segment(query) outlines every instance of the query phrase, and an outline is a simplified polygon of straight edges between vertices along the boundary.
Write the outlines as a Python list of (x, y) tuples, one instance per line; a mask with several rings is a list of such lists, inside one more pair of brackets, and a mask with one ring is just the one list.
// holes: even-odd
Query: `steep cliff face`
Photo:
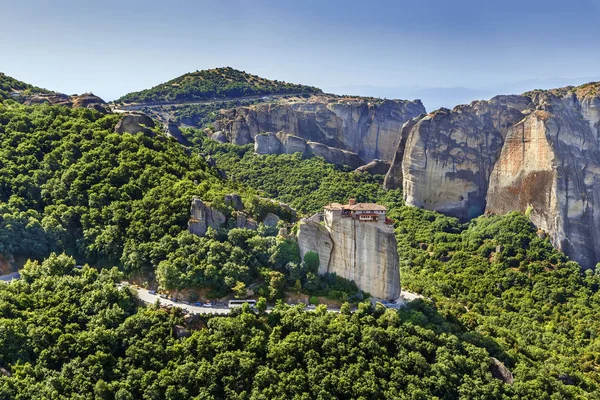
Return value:
[(469, 105), (455, 107), (452, 111), (443, 109), (422, 118), (416, 123), (408, 135), (402, 160), (403, 185), (405, 201), (409, 204), (438, 211), (464, 219), (475, 217), (484, 212), (488, 178), (502, 148), (503, 141), (509, 127), (522, 118), (522, 111), (530, 103), (530, 99), (524, 96), (498, 96), (489, 101), (474, 102)]
[(291, 154), (299, 152), (308, 156), (318, 156), (323, 157), (326, 161), (340, 166), (345, 165), (356, 168), (364, 164), (363, 160), (356, 154), (345, 150), (327, 146), (318, 142), (306, 141), (301, 137), (282, 132), (276, 134), (271, 132), (267, 132), (256, 135), (254, 139), (255, 141), (254, 150), (256, 154)]
[(502, 213), (513, 211), (528, 211), (533, 223), (548, 232), (554, 244), (586, 268), (593, 267), (600, 259), (600, 92), (600, 83), (545, 91), (533, 91), (520, 96), (499, 96), (487, 101), (479, 101), (449, 110), (442, 109), (406, 124), (402, 134), (407, 138), (400, 143), (385, 182), (387, 188), (402, 186), (407, 204), (438, 211), (464, 219), (472, 218), (485, 212)]
[(420, 101), (380, 100), (357, 98), (345, 98), (334, 96), (316, 95), (309, 99), (281, 100), (275, 102), (261, 103), (247, 107), (240, 107), (221, 111), (221, 117), (214, 123), (215, 131), (223, 133), (231, 142), (242, 145), (252, 143), (259, 133), (283, 131), (308, 141), (315, 142), (356, 153), (364, 160), (369, 161), (375, 159), (391, 160), (400, 139), (400, 130), (404, 122), (424, 112), (424, 108)]
[(584, 88), (577, 90), (559, 90), (547, 92), (535, 92), (531, 95), (538, 108), (510, 130), (500, 156), (491, 175), (488, 196), (487, 211), (501, 213), (516, 210), (523, 212), (529, 210), (532, 222), (549, 233), (555, 246), (586, 268), (590, 268), (600, 261), (600, 185), (599, 98)]
[(302, 259), (308, 251), (318, 252), (320, 262), (319, 273), (335, 273), (339, 276), (355, 282), (359, 288), (377, 298), (389, 300), (396, 300), (400, 295), (400, 278), (396, 239), (392, 228), (380, 223), (356, 221), (350, 218), (341, 218), (330, 220), (325, 219), (325, 225), (311, 221), (303, 221), (298, 232), (298, 242)]
[(206, 234), (208, 227), (211, 227), (217, 229), (226, 222), (226, 217), (220, 212), (212, 208), (197, 197), (193, 197), (190, 212), (190, 219), (188, 222), (188, 231), (193, 234), (201, 237)]

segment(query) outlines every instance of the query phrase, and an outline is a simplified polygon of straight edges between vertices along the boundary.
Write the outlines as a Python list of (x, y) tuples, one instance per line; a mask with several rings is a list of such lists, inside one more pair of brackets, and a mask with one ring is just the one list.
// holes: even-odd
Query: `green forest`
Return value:
[(238, 97), (289, 94), (302, 94), (321, 93), (320, 89), (314, 87), (266, 79), (228, 67), (188, 73), (152, 88), (130, 93), (118, 99), (117, 102), (128, 103), (156, 103), (185, 102)]
[[(432, 212), (405, 206), (400, 191), (383, 191), (382, 178), (334, 167), (318, 157), (304, 159), (300, 154), (257, 156), (249, 148), (214, 142), (191, 130), (192, 146), (186, 148), (156, 131), (153, 135), (113, 133), (119, 116), (90, 110), (45, 105), (25, 106), (6, 99), (0, 105), (0, 255), (31, 258), (22, 270), (22, 279), (0, 287), (0, 398), (12, 399), (310, 399), (314, 398), (399, 399), (535, 399), (600, 398), (600, 293), (600, 276), (592, 271), (581, 272), (578, 265), (553, 248), (545, 234), (534, 227), (525, 214), (482, 216), (466, 223)], [(334, 276), (317, 276), (314, 261), (300, 260), (295, 242), (278, 234), (278, 229), (261, 224), (257, 230), (239, 229), (230, 224), (200, 238), (187, 232), (192, 195), (200, 197), (231, 218), (234, 212), (222, 200), (227, 193), (240, 193), (247, 211), (259, 221), (266, 211), (280, 213), (284, 225), (295, 221), (267, 197), (292, 205), (301, 217), (319, 211), (325, 204), (354, 197), (359, 201), (384, 204), (395, 223), (403, 288), (426, 296), (397, 311), (361, 301), (362, 295), (353, 284)], [(269, 313), (242, 308), (229, 317), (205, 316), (186, 322), (180, 309), (166, 310), (138, 303), (133, 289), (116, 285), (121, 279), (141, 278), (170, 289), (203, 288), (216, 297), (244, 292), (250, 285), (275, 308)], [(340, 313), (329, 313), (322, 304), (313, 310), (281, 303), (286, 290), (345, 301)], [(492, 376), (492, 357), (503, 363), (515, 377), (511, 385)], [(186, 335), (179, 335), (177, 326), (187, 326)]]

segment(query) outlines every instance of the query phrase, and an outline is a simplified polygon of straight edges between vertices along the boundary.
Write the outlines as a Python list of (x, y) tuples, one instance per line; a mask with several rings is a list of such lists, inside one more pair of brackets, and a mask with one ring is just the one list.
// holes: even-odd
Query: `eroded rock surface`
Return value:
[(374, 175), (386, 175), (390, 167), (390, 163), (385, 161), (376, 159), (365, 165), (359, 167), (354, 171), (361, 173), (365, 172)]
[(139, 133), (143, 133), (152, 135), (153, 133), (152, 129), (155, 125), (155, 121), (147, 115), (141, 112), (129, 112), (123, 115), (115, 127), (115, 132), (118, 133), (125, 133), (125, 132), (133, 134)]
[(344, 150), (327, 146), (321, 143), (316, 142), (306, 141), (301, 137), (282, 132), (275, 134), (271, 132), (257, 134), (254, 139), (255, 141), (254, 149), (256, 154), (291, 154), (299, 152), (309, 157), (314, 156), (322, 157), (328, 162), (341, 166), (346, 165), (352, 168), (357, 168), (365, 163), (357, 154)]
[(400, 296), (400, 284), (399, 263), (396, 238), (392, 227), (381, 223), (359, 221), (351, 218), (337, 218), (329, 220), (326, 218), (324, 224), (307, 219), (301, 222), (298, 232), (298, 243), (302, 260), (307, 252), (312, 251), (319, 253), (319, 274), (335, 273), (339, 276), (355, 282), (360, 289), (379, 299), (394, 300)]
[(368, 161), (375, 159), (391, 160), (399, 143), (401, 126), (408, 120), (426, 111), (420, 101), (387, 100), (319, 95), (306, 99), (261, 103), (251, 106), (222, 110), (219, 120), (214, 123), (215, 130), (222, 132), (233, 143), (243, 145), (254, 142), (257, 135), (266, 132), (284, 132), (294, 137), (279, 142), (284, 144), (278, 151), (287, 152), (303, 151), (293, 146), (303, 146), (295, 137), (301, 138), (306, 142), (317, 142), (327, 146), (356, 153), (362, 159)]
[(215, 229), (220, 228), (226, 221), (226, 217), (219, 211), (212, 208), (205, 203), (198, 197), (193, 197), (190, 212), (191, 216), (188, 222), (188, 228), (189, 232), (198, 236), (205, 236), (205, 235), (209, 226)]
[(443, 109), (408, 122), (402, 132), (402, 138), (385, 181), (386, 187), (391, 188), (402, 186), (406, 204), (442, 212), (465, 220), (487, 212), (502, 214), (512, 211), (528, 212), (532, 221), (549, 235), (554, 245), (586, 268), (593, 268), (600, 258), (600, 83), (591, 83), (576, 88), (570, 87), (545, 91), (532, 91), (519, 96), (498, 96), (488, 101), (478, 101), (449, 110)]

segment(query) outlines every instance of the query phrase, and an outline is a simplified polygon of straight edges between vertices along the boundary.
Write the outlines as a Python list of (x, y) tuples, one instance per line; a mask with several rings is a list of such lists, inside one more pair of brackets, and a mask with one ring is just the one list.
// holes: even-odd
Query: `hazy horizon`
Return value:
[(0, 63), (0, 71), (29, 83), (69, 94), (92, 91), (109, 102), (131, 91), (146, 89), (191, 71), (228, 66), (267, 78), (321, 87), (326, 92), (412, 99), (421, 98), (429, 110), (487, 98), (497, 94), (517, 93), (532, 89), (581, 84), (589, 77), (597, 77), (600, 54), (594, 51), (600, 32), (598, 5), (590, 1), (561, 2), (536, 0), (525, 4), (512, 0), (501, 4), (466, 1), (451, 4), (438, 0), (409, 4), (387, 1), (370, 3), (367, 8), (360, 2), (311, 0), (296, 2), (223, 0), (219, 1), (186, 1), (170, 4), (154, 1), (106, 1), (101, 4), (64, 1), (57, 7), (56, 2), (34, 0), (4, 7), (0, 20), (0, 45), (7, 56)]

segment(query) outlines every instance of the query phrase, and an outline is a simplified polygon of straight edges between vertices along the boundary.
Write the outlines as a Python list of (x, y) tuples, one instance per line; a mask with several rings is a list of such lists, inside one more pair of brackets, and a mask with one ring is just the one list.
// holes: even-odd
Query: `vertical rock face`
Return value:
[(209, 226), (216, 229), (226, 222), (225, 216), (220, 212), (211, 208), (211, 207), (205, 204), (202, 200), (197, 197), (193, 197), (190, 211), (191, 217), (188, 223), (188, 230), (189, 232), (198, 236), (204, 236), (206, 233)]
[(600, 261), (600, 83), (592, 83), (575, 88), (571, 87), (546, 91), (533, 91), (520, 96), (499, 96), (487, 101), (478, 101), (465, 106), (457, 106), (452, 111), (443, 109), (406, 124), (400, 143), (385, 182), (387, 188), (402, 186), (407, 204), (438, 211), (464, 219), (472, 218), (486, 211), (501, 214), (512, 211), (528, 211), (533, 223), (549, 234), (554, 245), (586, 268), (590, 268)]
[[(240, 107), (221, 111), (221, 118), (214, 123), (215, 129), (222, 132), (231, 142), (242, 145), (252, 143), (257, 135), (266, 132), (284, 132), (311, 142), (315, 142), (355, 153), (361, 158), (368, 161), (375, 159), (391, 160), (393, 156), (400, 139), (400, 130), (404, 122), (424, 112), (424, 107), (420, 101), (378, 100), (359, 98), (352, 99), (333, 96), (314, 96), (307, 100), (292, 102), (280, 101), (272, 103), (262, 103), (248, 107)], [(279, 151), (287, 150), (286, 140), (280, 140), (284, 145)], [(288, 146), (293, 149), (294, 144)]]
[(402, 169), (404, 196), (406, 203), (428, 209), (435, 210), (464, 219), (472, 218), (483, 213), (485, 209), (488, 178), (502, 148), (503, 141), (508, 128), (522, 118), (521, 110), (530, 102), (529, 98), (522, 96), (498, 96), (489, 101), (478, 101), (465, 106), (458, 106), (453, 110), (442, 109), (421, 119), (415, 123), (406, 141), (402, 164)]
[(490, 177), (487, 211), (501, 213), (516, 210), (523, 212), (529, 210), (532, 222), (542, 229), (548, 232), (555, 246), (577, 261), (585, 268), (593, 268), (600, 258), (600, 151), (598, 117), (598, 97), (592, 96), (585, 90), (576, 91), (559, 90), (548, 92), (535, 92), (531, 95), (539, 107), (510, 130), (501, 154)]
[(329, 231), (326, 227), (318, 222), (310, 221), (301, 221), (297, 237), (301, 260), (304, 260), (304, 256), (310, 251), (316, 252), (318, 254), (320, 263), (319, 273), (322, 274), (328, 271), (328, 267), (330, 263), (331, 254), (334, 244)]
[(303, 138), (283, 132), (279, 132), (275, 134), (271, 132), (257, 134), (254, 139), (255, 141), (254, 150), (256, 154), (291, 154), (299, 152), (307, 156), (317, 156), (322, 157), (328, 162), (341, 166), (346, 165), (356, 169), (364, 163), (357, 154), (344, 150), (327, 146), (323, 144), (315, 142), (306, 142)]
[(396, 151), (386, 174), (384, 182), (384, 187), (387, 189), (401, 188), (403, 183), (402, 162), (407, 141), (412, 130), (416, 123), (426, 115), (422, 114), (405, 122), (401, 129), (400, 141), (396, 149)]
[(303, 221), (298, 232), (298, 242), (302, 259), (308, 251), (318, 252), (320, 261), (319, 274), (335, 273), (339, 276), (355, 282), (359, 288), (377, 298), (389, 300), (396, 300), (400, 294), (400, 279), (397, 246), (393, 228), (381, 223), (358, 221), (351, 218), (339, 218), (329, 219), (325, 218), (325, 225), (311, 221)]

